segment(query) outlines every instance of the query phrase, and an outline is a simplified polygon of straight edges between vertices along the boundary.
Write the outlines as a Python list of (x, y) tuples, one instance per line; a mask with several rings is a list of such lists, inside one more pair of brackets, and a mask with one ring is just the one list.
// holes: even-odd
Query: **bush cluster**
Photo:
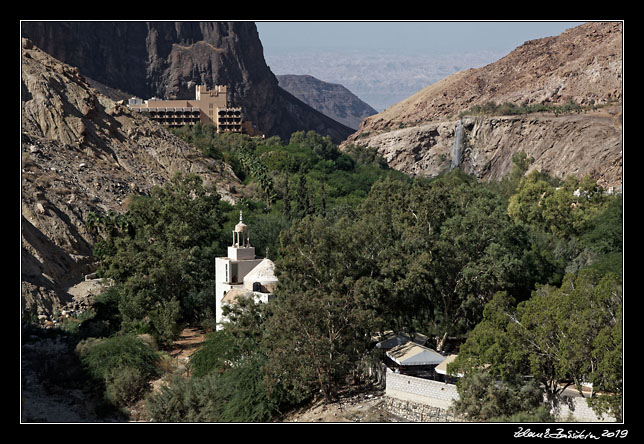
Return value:
[(84, 367), (93, 379), (104, 386), (105, 399), (116, 406), (125, 406), (141, 398), (146, 391), (150, 380), (159, 374), (157, 365), (159, 358), (157, 352), (147, 343), (140, 338), (133, 335), (117, 335), (101, 339), (91, 338), (81, 342), (77, 345), (76, 350)]
[(481, 105), (476, 105), (467, 110), (460, 113), (459, 117), (482, 115), (492, 116), (515, 115), (521, 115), (539, 112), (552, 112), (556, 114), (564, 114), (574, 112), (578, 113), (585, 110), (593, 109), (595, 107), (585, 107), (571, 100), (563, 105), (546, 104), (540, 103), (518, 105), (514, 103), (510, 102), (497, 103), (492, 101), (489, 101)]

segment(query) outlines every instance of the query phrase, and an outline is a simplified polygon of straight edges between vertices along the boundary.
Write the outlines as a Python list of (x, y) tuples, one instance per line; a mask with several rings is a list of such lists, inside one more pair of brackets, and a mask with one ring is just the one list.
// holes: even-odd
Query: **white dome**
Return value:
[(247, 225), (242, 222), (239, 222), (235, 227), (235, 232), (246, 232), (247, 230)]
[(244, 284), (248, 283), (252, 285), (252, 283), (257, 282), (264, 284), (265, 283), (274, 283), (278, 281), (274, 271), (274, 264), (269, 258), (265, 258), (248, 273), (244, 278)]
[(247, 230), (247, 225), (243, 223), (242, 218), (242, 211), (240, 211), (240, 216), (238, 224), (235, 227), (235, 232), (246, 232)]

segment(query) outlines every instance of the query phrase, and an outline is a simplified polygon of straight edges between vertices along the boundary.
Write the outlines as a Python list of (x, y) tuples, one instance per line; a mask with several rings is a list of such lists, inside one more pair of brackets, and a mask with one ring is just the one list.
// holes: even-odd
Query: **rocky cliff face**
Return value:
[(124, 106), (97, 93), (75, 67), (64, 64), (40, 50), (30, 40), (22, 39), (22, 72), (21, 79), (22, 113), (21, 212), (22, 248), (21, 263), (23, 308), (50, 314), (72, 298), (70, 287), (83, 279), (83, 275), (92, 271), (91, 236), (83, 224), (89, 211), (123, 211), (128, 194), (147, 194), (153, 186), (164, 184), (178, 171), (200, 174), (205, 183), (214, 185), (223, 198), (230, 201), (235, 199), (234, 190), (241, 185), (228, 165), (203, 157), (198, 151), (146, 118), (133, 114)]
[(393, 167), (412, 174), (433, 176), (450, 168), (455, 131), (459, 113), (491, 101), (498, 103), (561, 105), (572, 101), (581, 105), (612, 105), (593, 112), (563, 115), (543, 113), (512, 117), (485, 117), (464, 119), (464, 140), (462, 168), (484, 180), (498, 179), (510, 170), (512, 154), (521, 149), (536, 159), (533, 168), (539, 168), (560, 177), (570, 174), (581, 176), (589, 174), (605, 186), (621, 186), (622, 148), (621, 102), (622, 98), (622, 27), (620, 23), (589, 23), (566, 31), (559, 36), (529, 41), (498, 61), (481, 68), (462, 71), (431, 85), (408, 99), (364, 120), (359, 131), (350, 136), (346, 142), (370, 146), (378, 149)]
[(79, 68), (81, 74), (109, 87), (143, 98), (155, 96), (165, 98), (193, 98), (195, 84), (205, 84), (211, 87), (216, 84), (228, 85), (231, 103), (243, 108), (246, 120), (250, 120), (258, 130), (269, 136), (277, 135), (287, 140), (293, 131), (314, 129), (338, 142), (344, 140), (353, 130), (315, 111), (279, 88), (277, 80), (265, 63), (262, 46), (254, 22), (146, 22), (126, 21), (122, 22), (22, 22), (22, 34), (47, 53), (68, 64)]
[[(512, 155), (521, 150), (536, 160), (529, 168), (547, 172), (556, 177), (565, 178), (568, 174), (580, 177), (589, 175), (605, 188), (618, 187), (622, 184), (622, 140), (621, 125), (617, 117), (606, 111), (581, 115), (575, 114), (563, 116), (536, 114), (525, 117), (503, 116), (492, 118), (465, 118), (461, 120), (463, 135), (460, 151), (459, 168), (476, 177), (487, 180), (499, 180), (512, 168)], [(446, 121), (391, 131), (358, 140), (359, 144), (377, 149), (391, 167), (411, 175), (432, 177), (451, 170), (454, 157), (454, 142), (458, 121)]]

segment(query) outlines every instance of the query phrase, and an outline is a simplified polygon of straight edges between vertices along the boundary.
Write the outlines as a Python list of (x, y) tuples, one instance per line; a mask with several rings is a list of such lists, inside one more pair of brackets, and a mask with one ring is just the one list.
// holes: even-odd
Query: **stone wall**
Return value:
[(385, 398), (385, 407), (388, 412), (406, 421), (415, 422), (464, 422), (463, 420), (455, 416), (446, 409), (432, 406), (418, 402), (403, 400), (387, 396)]

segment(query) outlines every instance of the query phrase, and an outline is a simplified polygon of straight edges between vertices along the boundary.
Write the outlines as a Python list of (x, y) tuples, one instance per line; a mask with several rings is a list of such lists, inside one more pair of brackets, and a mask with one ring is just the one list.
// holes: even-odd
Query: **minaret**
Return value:
[(222, 320), (222, 307), (221, 302), (226, 293), (233, 288), (243, 288), (244, 277), (263, 260), (255, 257), (255, 248), (250, 245), (250, 233), (247, 225), (243, 223), (242, 213), (240, 210), (240, 219), (233, 231), (232, 245), (227, 248), (227, 257), (215, 259), (215, 272), (216, 286), (215, 290), (216, 306), (216, 322), (219, 324)]
[(243, 223), (242, 212), (240, 210), (240, 219), (233, 232), (233, 243), (228, 249), (228, 257), (235, 259), (255, 259), (255, 252), (254, 247), (251, 247), (250, 242), (250, 234), (247, 225)]

